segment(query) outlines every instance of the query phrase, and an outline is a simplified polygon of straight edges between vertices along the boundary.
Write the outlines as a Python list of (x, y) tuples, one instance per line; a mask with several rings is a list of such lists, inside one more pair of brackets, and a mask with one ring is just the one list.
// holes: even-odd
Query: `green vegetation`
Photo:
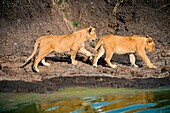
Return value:
[(56, 2), (60, 5), (65, 3), (66, 4), (69, 2), (66, 0), (59, 0)]
[(69, 14), (67, 13), (65, 13), (65, 17), (68, 18), (69, 16)]
[(78, 22), (74, 20), (72, 20), (72, 24), (74, 27), (78, 27)]
[(95, 48), (96, 44), (93, 42), (91, 42), (90, 45), (92, 48)]

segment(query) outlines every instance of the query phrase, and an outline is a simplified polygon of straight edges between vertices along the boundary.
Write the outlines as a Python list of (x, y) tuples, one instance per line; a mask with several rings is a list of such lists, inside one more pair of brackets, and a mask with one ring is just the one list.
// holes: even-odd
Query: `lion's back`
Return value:
[[(119, 54), (130, 53), (136, 51), (136, 46), (138, 46), (143, 40), (144, 39), (139, 36), (132, 36), (132, 38), (127, 36), (120, 36), (112, 35), (108, 35), (106, 36), (105, 36), (101, 38), (103, 41), (105, 49), (112, 49), (110, 50), (114, 51)], [(141, 46), (143, 46), (142, 44)]]

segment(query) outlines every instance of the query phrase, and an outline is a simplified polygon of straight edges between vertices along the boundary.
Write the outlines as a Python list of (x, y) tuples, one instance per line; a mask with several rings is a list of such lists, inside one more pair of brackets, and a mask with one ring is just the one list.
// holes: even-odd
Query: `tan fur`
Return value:
[(32, 54), (31, 55), (22, 66), (22, 67), (26, 65), (28, 61), (30, 61), (32, 59), (36, 52), (39, 44), (40, 46), (40, 47), (38, 55), (35, 59), (34, 62), (34, 70), (37, 72), (39, 72), (38, 68), (37, 68), (40, 61), (41, 61), (43, 65), (48, 66), (51, 64), (45, 62), (45, 56), (49, 54), (49, 53), (53, 51), (60, 52), (60, 53), (62, 52), (71, 51), (71, 56), (72, 64), (77, 65), (78, 62), (75, 59), (76, 55), (78, 51), (90, 57), (92, 56), (92, 54), (84, 48), (84, 41), (89, 40), (95, 40), (96, 38), (95, 28), (91, 27), (89, 27), (73, 33), (68, 35), (58, 36), (51, 36), (53, 35), (47, 36), (43, 36), (38, 38), (34, 45), (34, 49)]
[(99, 50), (97, 51), (99, 52), (96, 54), (93, 62), (93, 66), (97, 67), (97, 63), (99, 58), (106, 52), (106, 55), (105, 60), (108, 65), (113, 68), (117, 67), (116, 66), (116, 65), (111, 64), (110, 60), (111, 60), (113, 54), (124, 54), (129, 53), (130, 61), (133, 66), (138, 67), (135, 63), (135, 58), (134, 53), (137, 53), (147, 65), (150, 68), (155, 68), (157, 67), (153, 65), (148, 58), (145, 52), (145, 50), (148, 50), (150, 52), (154, 52), (155, 48), (155, 45), (151, 37), (134, 36), (130, 37), (120, 36), (109, 35), (102, 37), (99, 41), (94, 50), (95, 51)]

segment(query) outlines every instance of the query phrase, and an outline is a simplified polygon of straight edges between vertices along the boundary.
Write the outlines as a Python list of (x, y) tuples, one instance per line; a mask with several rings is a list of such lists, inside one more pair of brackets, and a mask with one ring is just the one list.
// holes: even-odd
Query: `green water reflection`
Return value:
[(121, 113), (119, 112), (128, 113), (147, 113), (145, 112), (152, 113), (169, 113), (170, 111), (170, 87), (165, 87), (154, 89), (146, 89), (148, 90), (140, 89), (124, 89), (102, 88), (89, 88), (79, 87), (77, 88), (71, 88), (63, 89), (54, 93), (50, 94), (39, 94), (33, 93), (29, 94), (11, 93), (0, 93), (0, 112), (5, 113)]

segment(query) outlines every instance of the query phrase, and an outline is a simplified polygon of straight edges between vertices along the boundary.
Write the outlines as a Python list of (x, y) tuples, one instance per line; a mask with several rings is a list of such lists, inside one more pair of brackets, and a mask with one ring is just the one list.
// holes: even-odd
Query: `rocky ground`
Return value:
[[(170, 86), (170, 40), (169, 36), (170, 24), (170, 13), (169, 2), (165, 0), (158, 1), (158, 0), (149, 1), (149, 0), (139, 2), (139, 1), (124, 0), (122, 1), (99, 0), (88, 1), (80, 0), (76, 1), (72, 0), (67, 1), (63, 0), (46, 2), (39, 0), (40, 7), (36, 1), (29, 1), (23, 0), (22, 2), (18, 2), (19, 0), (13, 2), (2, 0), (1, 4), (0, 21), (1, 19), (0, 28), (0, 73), (0, 92), (49, 92), (57, 90), (64, 87), (80, 86), (95, 87), (114, 87), (119, 88), (123, 87), (134, 88), (154, 88), (162, 86)], [(148, 34), (152, 36), (156, 44), (156, 52), (147, 54), (152, 63), (158, 67), (157, 69), (149, 69), (143, 61), (136, 54), (137, 60), (136, 62), (139, 66), (139, 68), (131, 67), (129, 63), (128, 55), (114, 55), (112, 59), (112, 63), (116, 64), (118, 67), (114, 69), (109, 68), (104, 61), (103, 58), (100, 59), (98, 68), (93, 67), (87, 57), (81, 54), (77, 54), (77, 59), (79, 63), (76, 67), (70, 63), (70, 53), (52, 53), (45, 59), (51, 64), (50, 67), (39, 65), (40, 73), (33, 72), (32, 67), (32, 61), (24, 69), (19, 67), (32, 52), (34, 42), (39, 36), (46, 35), (48, 30), (55, 35), (68, 34), (90, 25), (95, 26), (98, 38), (102, 37), (103, 35), (110, 34), (131, 36), (132, 35), (144, 35)], [(90, 42), (86, 42), (86, 48), (91, 52), (93, 48)]]

